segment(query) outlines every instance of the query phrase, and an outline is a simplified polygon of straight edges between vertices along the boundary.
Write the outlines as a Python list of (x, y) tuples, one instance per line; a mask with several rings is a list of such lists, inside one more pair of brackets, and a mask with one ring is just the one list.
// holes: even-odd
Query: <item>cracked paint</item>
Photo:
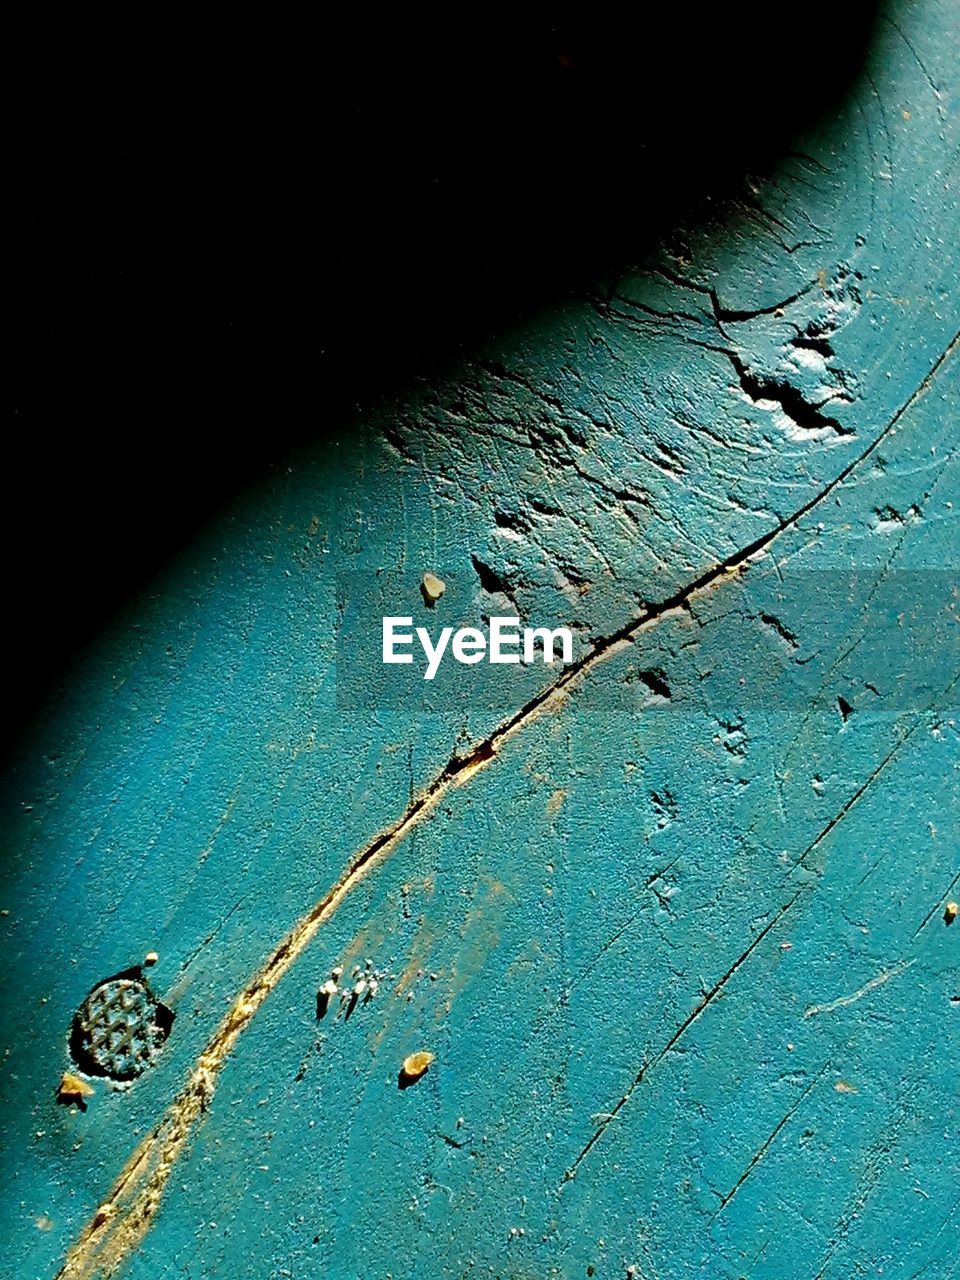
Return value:
[[(903, 614), (915, 577), (956, 565), (958, 330), (955, 206), (942, 198), (957, 153), (947, 7), (926, 2), (884, 26), (872, 69), (847, 113), (626, 269), (528, 320), (387, 404), (366, 406), (337, 462), (307, 453), (282, 481), (251, 495), (164, 580), (140, 630), (110, 635), (51, 719), (13, 785), (4, 919), (9, 1065), (1, 1123), (10, 1165), (11, 1256), (36, 1275), (299, 1274), (460, 1276), (483, 1270), (572, 1277), (598, 1258), (598, 1274), (711, 1275), (828, 1280), (883, 1266), (885, 1275), (939, 1276), (956, 1228), (956, 1102), (947, 1037), (956, 1013), (956, 936), (942, 917), (956, 890), (956, 670), (949, 593), (924, 622), (925, 667), (906, 627), (885, 614), (883, 585), (900, 573)], [(460, 700), (410, 721), (401, 705), (345, 715), (335, 699), (337, 573), (441, 575), (437, 620), (454, 607), (573, 627), (578, 647), (568, 668), (535, 671), (509, 706)], [(87, 1112), (55, 1105), (71, 1014), (102, 974), (123, 971), (156, 944), (150, 984), (178, 1015), (162, 1055), (124, 1094), (102, 1087)], [(362, 1018), (316, 1023), (315, 992), (332, 965), (369, 956), (392, 973)], [(413, 1090), (397, 1089), (398, 1064), (427, 1045), (436, 1058)], [(802, 609), (804, 574), (817, 575), (828, 605), (812, 622)], [(71, 883), (39, 892), (33, 867), (72, 865)]]

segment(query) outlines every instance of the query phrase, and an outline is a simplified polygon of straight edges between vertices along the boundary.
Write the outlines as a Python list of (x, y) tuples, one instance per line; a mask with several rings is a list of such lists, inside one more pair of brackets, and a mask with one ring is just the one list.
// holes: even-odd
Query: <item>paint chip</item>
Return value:
[(950, 925), (955, 921), (960, 911), (960, 906), (955, 902), (952, 901), (947, 903), (944, 913), (944, 918), (945, 924)]
[(64, 1072), (58, 1088), (57, 1101), (62, 1104), (75, 1104), (82, 1110), (86, 1110), (86, 1099), (96, 1094), (94, 1088), (84, 1079), (70, 1072)]
[(421, 1078), (434, 1060), (435, 1056), (432, 1052), (420, 1050), (409, 1055), (404, 1059), (400, 1073), (399, 1084), (401, 1088), (407, 1087)]
[(422, 577), (421, 590), (426, 604), (431, 607), (439, 600), (446, 590), (446, 583), (431, 572), (426, 572)]

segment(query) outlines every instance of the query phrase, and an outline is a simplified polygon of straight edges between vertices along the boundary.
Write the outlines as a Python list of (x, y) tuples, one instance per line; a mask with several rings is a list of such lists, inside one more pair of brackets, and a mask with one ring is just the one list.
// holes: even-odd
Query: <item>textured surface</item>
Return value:
[[(960, 934), (942, 916), (958, 888), (957, 565), (959, 354), (956, 4), (891, 6), (849, 107), (768, 172), (701, 210), (644, 260), (543, 313), (395, 401), (345, 422), (337, 448), (308, 449), (211, 530), (100, 646), (38, 730), (8, 787), (3, 878), (2, 1273), (7, 1275), (233, 1276), (617, 1276), (840, 1280), (855, 1274), (946, 1278), (958, 1269)], [(574, 626), (578, 664), (561, 678), (539, 666), (499, 682), (460, 667), (429, 691), (394, 686), (360, 642), (389, 610), (432, 626), (466, 624), (515, 608), (526, 619)], [(85, 1112), (55, 1103), (74, 1013), (94, 985), (155, 950), (150, 985), (177, 1016), (164, 1050), (128, 1089), (100, 1083)], [(317, 1020), (317, 989), (334, 967), (369, 960), (385, 974), (375, 999)], [(436, 1058), (415, 1086), (397, 1089), (401, 1062), (420, 1049)], [(416, 586), (428, 569), (448, 587), (429, 615)]]

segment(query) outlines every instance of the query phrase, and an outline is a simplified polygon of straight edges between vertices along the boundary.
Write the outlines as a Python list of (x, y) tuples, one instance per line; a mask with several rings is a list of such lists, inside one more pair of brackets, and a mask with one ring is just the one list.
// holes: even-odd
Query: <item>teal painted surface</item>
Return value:
[[(521, 714), (520, 727), (357, 882), (244, 1028), (174, 1166), (149, 1229), (120, 1266), (123, 1276), (519, 1276), (748, 1276), (761, 1280), (955, 1275), (960, 1211), (956, 1058), (960, 998), (960, 928), (943, 924), (944, 904), (960, 891), (957, 705), (958, 407), (957, 7), (929, 2), (890, 9), (854, 100), (776, 169), (693, 221), (642, 263), (530, 321), (394, 403), (367, 407), (338, 442), (294, 458), (206, 535), (102, 643), (40, 726), (7, 790), (3, 878), (2, 1275), (53, 1277), (138, 1142), (159, 1126), (228, 1008), (288, 931), (454, 759)], [(499, 611), (575, 624), (584, 674), (554, 706), (530, 703), (556, 674), (537, 667), (498, 689), (441, 685), (426, 709), (353, 683), (337, 705), (337, 620), (378, 622), (385, 574), (419, 624), (458, 625)], [(149, 981), (177, 1015), (163, 1054), (127, 1091), (100, 1082), (86, 1112), (55, 1105), (72, 1015), (92, 986), (157, 950)], [(316, 989), (337, 961), (368, 957), (393, 976), (350, 1019), (316, 1016)], [(421, 1047), (437, 1059), (415, 1088), (397, 1090), (399, 1063)], [(427, 568), (451, 585), (429, 615), (415, 588)]]

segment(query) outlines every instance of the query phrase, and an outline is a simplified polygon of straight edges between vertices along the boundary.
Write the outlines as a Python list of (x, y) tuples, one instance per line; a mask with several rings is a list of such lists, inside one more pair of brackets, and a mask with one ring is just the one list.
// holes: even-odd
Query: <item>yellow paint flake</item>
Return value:
[(440, 599), (446, 589), (446, 583), (431, 572), (427, 572), (423, 575), (422, 584), (422, 591), (428, 603), (433, 604)]
[(93, 1096), (95, 1092), (94, 1088), (85, 1080), (80, 1077), (69, 1072), (65, 1072), (61, 1079), (58, 1090), (58, 1101), (65, 1103), (74, 1103), (84, 1106), (86, 1098)]
[(434, 1060), (435, 1056), (432, 1052), (421, 1050), (408, 1055), (403, 1061), (401, 1073), (404, 1082), (414, 1082), (424, 1075), (430, 1065)]

